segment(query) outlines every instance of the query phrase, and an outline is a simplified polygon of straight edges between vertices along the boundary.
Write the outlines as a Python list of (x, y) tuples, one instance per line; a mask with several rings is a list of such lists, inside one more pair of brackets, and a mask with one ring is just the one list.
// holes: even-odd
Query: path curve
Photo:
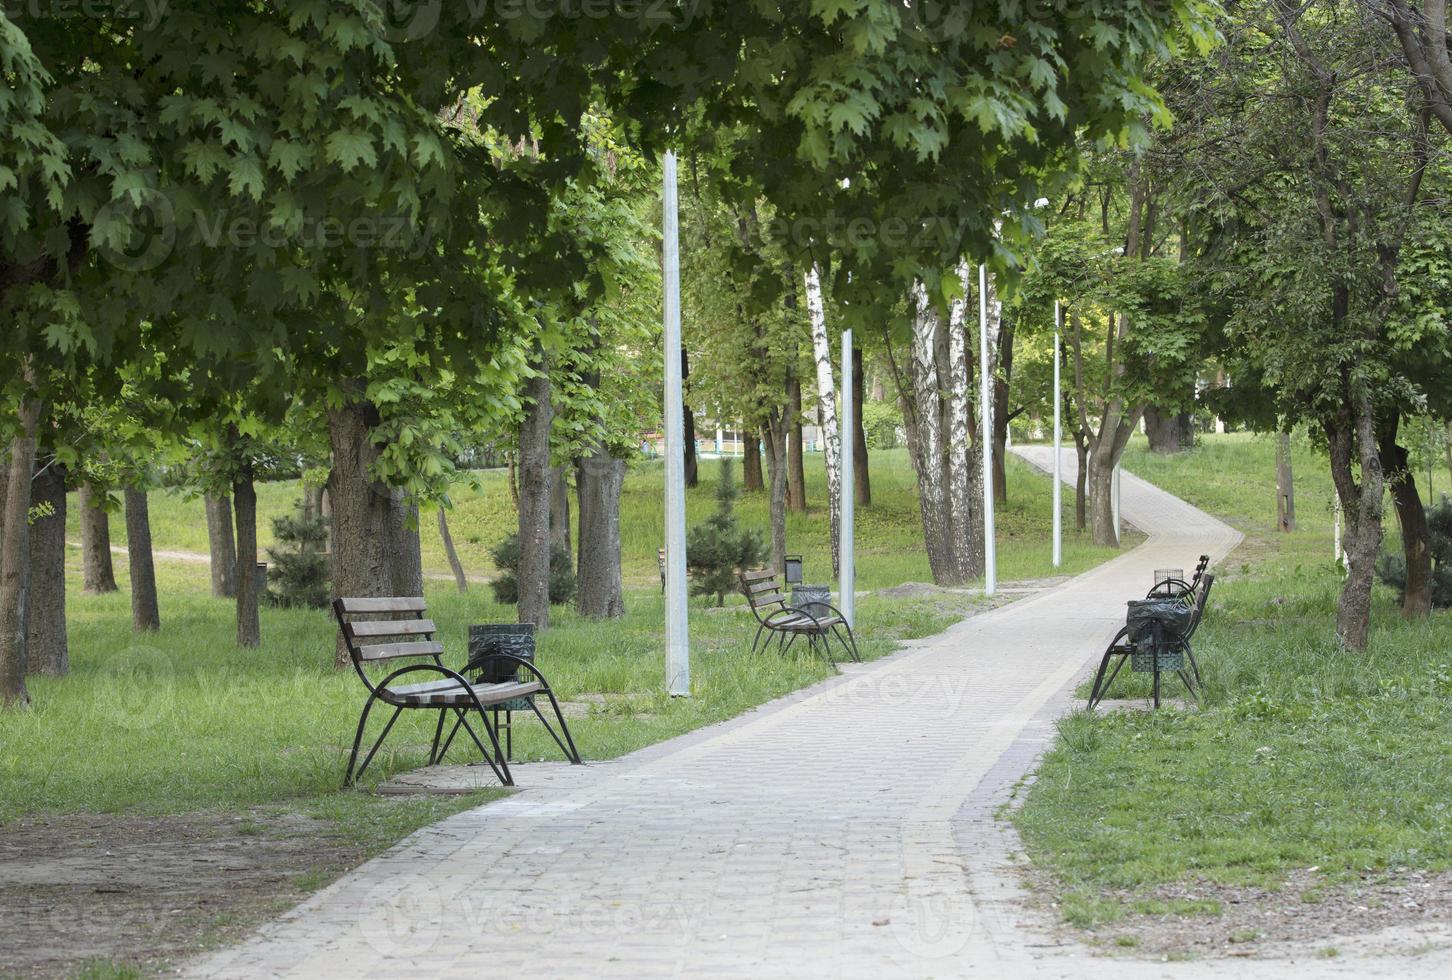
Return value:
[[(318, 976), (562, 976), (921, 977), (1291, 977), (1306, 967), (1288, 961), (1163, 964), (1096, 957), (1059, 939), (1017, 891), (1012, 832), (993, 815), (1045, 746), (1072, 690), (1123, 620), (1125, 599), (1143, 594), (1156, 567), (1190, 567), (1201, 552), (1221, 559), (1240, 541), (1239, 532), (1127, 473), (1121, 491), (1122, 514), (1149, 536), (1139, 547), (1053, 590), (976, 616), (882, 661), (846, 668), (842, 676), (737, 718), (608, 763), (579, 768), (519, 766), (520, 793), (429, 827), (322, 891), (242, 944), (192, 965), (191, 975), (215, 977)], [(1367, 975), (1372, 964), (1351, 958), (1315, 964), (1315, 974)], [(1048, 448), (1014, 450), (1035, 465), (1048, 468)]]

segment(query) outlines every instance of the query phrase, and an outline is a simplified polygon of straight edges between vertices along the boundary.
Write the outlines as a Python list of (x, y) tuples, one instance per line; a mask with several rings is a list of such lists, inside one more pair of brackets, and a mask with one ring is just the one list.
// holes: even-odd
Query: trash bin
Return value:
[(831, 587), (827, 585), (814, 585), (798, 584), (792, 588), (792, 607), (818, 619), (830, 616)]

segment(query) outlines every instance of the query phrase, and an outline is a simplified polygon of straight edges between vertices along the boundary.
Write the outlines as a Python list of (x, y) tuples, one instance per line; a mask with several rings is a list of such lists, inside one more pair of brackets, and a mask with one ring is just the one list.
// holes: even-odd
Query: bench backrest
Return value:
[(360, 672), (365, 664), (406, 657), (440, 657), (444, 651), (443, 645), (435, 639), (437, 628), (433, 621), (425, 617), (426, 603), (422, 597), (390, 597), (386, 598), (340, 598), (333, 600), (333, 609), (350, 656)]
[(787, 597), (782, 593), (776, 579), (775, 571), (767, 569), (743, 572), (739, 576), (742, 590), (754, 612), (766, 606), (785, 606)]
[(1208, 603), (1208, 598), (1216, 576), (1212, 573), (1205, 573), (1201, 578), (1191, 623), (1184, 637), (1188, 641), (1198, 628)]

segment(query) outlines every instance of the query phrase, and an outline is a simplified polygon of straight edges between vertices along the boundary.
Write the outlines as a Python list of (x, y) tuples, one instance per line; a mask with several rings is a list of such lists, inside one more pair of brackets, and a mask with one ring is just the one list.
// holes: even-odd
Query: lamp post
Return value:
[(1062, 321), (1062, 311), (1060, 301), (1056, 299), (1054, 304), (1053, 383), (1054, 408), (1053, 413), (1052, 546), (1052, 567), (1059, 568), (1062, 561), (1061, 455), (1062, 430), (1061, 421), (1061, 381), (1060, 370), (1061, 356), (1060, 352)]
[(663, 236), (665, 413), (665, 495), (666, 587), (665, 615), (667, 691), (673, 697), (688, 697), (690, 692), (689, 645), (685, 543), (684, 433), (681, 358), (681, 321), (679, 267), (679, 236), (676, 156), (668, 150), (663, 158)]
[(842, 333), (842, 382), (841, 386), (840, 453), (839, 574), (840, 610), (849, 627), (855, 627), (855, 564), (853, 547), (854, 539), (855, 500), (854, 457), (853, 451), (855, 436), (852, 343), (852, 331), (848, 329)]
[(982, 448), (983, 485), (984, 584), (985, 595), (993, 595), (996, 591), (996, 547), (994, 525), (994, 493), (992, 437), (993, 427), (991, 393), (991, 373), (989, 366), (987, 277), (986, 264), (980, 264), (979, 275), (980, 319), (980, 426)]

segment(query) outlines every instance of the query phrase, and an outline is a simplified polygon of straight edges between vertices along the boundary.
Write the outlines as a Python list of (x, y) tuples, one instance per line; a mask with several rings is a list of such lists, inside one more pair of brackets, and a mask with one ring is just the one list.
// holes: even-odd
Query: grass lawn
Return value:
[(1051, 871), (1061, 911), (1072, 924), (1095, 928), (1137, 912), (1186, 911), (1219, 914), (1213, 900), (1171, 910), (1149, 898), (1176, 884), (1281, 887), (1295, 874), (1305, 902), (1315, 902), (1321, 888), (1410, 869), (1445, 870), (1452, 864), (1452, 615), (1437, 612), (1427, 623), (1403, 623), (1394, 593), (1377, 586), (1372, 645), (1361, 655), (1337, 650), (1332, 618), (1342, 575), (1331, 559), (1330, 481), (1325, 462), (1300, 445), (1295, 456), (1299, 529), (1289, 536), (1274, 532), (1274, 445), (1267, 439), (1236, 435), (1205, 438), (1202, 447), (1176, 457), (1155, 457), (1137, 443), (1126, 467), (1229, 521), (1247, 534), (1247, 544), (1223, 564), (1196, 647), (1205, 676), (1205, 708), (1199, 711), (1121, 712), (1095, 718), (1081, 713), (1068, 718), (1014, 819), (1035, 862)]

